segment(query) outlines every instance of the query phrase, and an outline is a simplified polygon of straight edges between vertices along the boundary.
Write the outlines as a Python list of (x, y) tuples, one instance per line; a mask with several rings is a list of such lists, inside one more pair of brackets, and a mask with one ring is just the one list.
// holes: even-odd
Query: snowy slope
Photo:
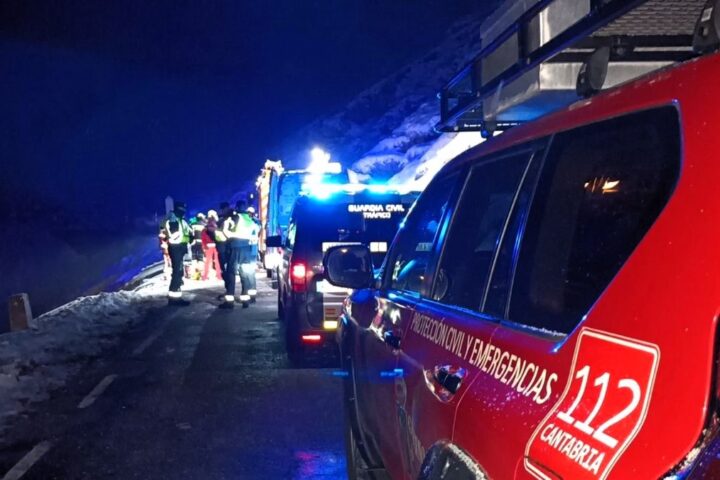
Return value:
[(291, 164), (299, 166), (306, 163), (304, 145), (321, 144), (348, 167), (370, 178), (386, 179), (394, 176), (392, 182), (403, 182), (425, 176), (425, 180), (419, 180), (420, 186), (437, 170), (437, 166), (461, 151), (480, 142), (479, 136), (471, 133), (439, 135), (433, 128), (439, 119), (439, 104), (436, 96), (441, 87), (479, 52), (479, 27), (484, 17), (494, 9), (495, 1), (485, 3), (479, 12), (456, 23), (449, 32), (445, 41), (413, 63), (404, 67), (360, 94), (341, 111), (330, 117), (316, 121), (288, 141), (287, 156)]
[(46, 400), (52, 391), (60, 387), (90, 359), (96, 357), (117, 342), (119, 336), (128, 327), (141, 318), (143, 313), (149, 309), (164, 305), (167, 286), (161, 274), (142, 283), (133, 291), (125, 291), (82, 297), (37, 318), (33, 329), (0, 335), (0, 434), (10, 418), (27, 409), (31, 403)]
[(39, 216), (22, 221), (6, 221), (4, 225), (12, 234), (12, 241), (6, 243), (0, 251), (0, 263), (3, 267), (0, 290), (0, 333), (7, 331), (8, 315), (6, 300), (11, 294), (25, 292), (29, 294), (33, 312), (38, 315), (80, 296), (117, 289), (129, 280), (143, 267), (160, 259), (160, 251), (154, 231), (148, 228), (130, 228), (126, 231), (106, 232), (101, 230), (79, 231), (61, 230), (42, 222), (46, 219)]

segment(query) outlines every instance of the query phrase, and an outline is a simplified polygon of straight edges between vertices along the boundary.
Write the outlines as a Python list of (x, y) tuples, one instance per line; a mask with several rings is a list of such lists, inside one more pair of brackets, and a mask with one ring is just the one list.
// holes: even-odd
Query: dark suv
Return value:
[(274, 237), (268, 239), (269, 244), (281, 244), (283, 256), (279, 269), (278, 309), (280, 318), (286, 322), (286, 341), (288, 354), (291, 360), (297, 361), (301, 359), (306, 348), (318, 348), (326, 346), (326, 341), (333, 339), (343, 302), (349, 290), (332, 286), (324, 280), (322, 262), (324, 252), (331, 247), (341, 245), (363, 245), (368, 247), (376, 264), (380, 265), (402, 219), (417, 195), (392, 192), (375, 192), (365, 189), (352, 193), (344, 191), (318, 196), (308, 195), (300, 197), (295, 204), (285, 239)]

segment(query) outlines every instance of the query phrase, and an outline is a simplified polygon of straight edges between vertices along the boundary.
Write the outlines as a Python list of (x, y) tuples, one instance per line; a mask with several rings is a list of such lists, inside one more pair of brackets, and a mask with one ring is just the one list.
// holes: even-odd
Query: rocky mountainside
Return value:
[(480, 48), (479, 28), (484, 18), (493, 10), (498, 1), (486, 2), (475, 14), (464, 18), (453, 26), (443, 42), (420, 58), (362, 92), (343, 109), (330, 117), (320, 119), (307, 126), (287, 142), (285, 159), (290, 165), (301, 166), (307, 162), (304, 149), (298, 146), (318, 144), (330, 151), (334, 157), (366, 178), (402, 183), (418, 181), (421, 187), (444, 162), (481, 140), (475, 133), (439, 134), (433, 128), (439, 119), (439, 107), (437, 93), (444, 84), (477, 54)]

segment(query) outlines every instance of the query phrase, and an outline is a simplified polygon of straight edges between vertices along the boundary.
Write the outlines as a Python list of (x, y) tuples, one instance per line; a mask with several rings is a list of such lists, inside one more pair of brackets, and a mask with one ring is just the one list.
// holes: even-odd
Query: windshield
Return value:
[(321, 247), (323, 251), (337, 243), (361, 243), (367, 245), (371, 250), (374, 266), (380, 266), (404, 216), (409, 208), (409, 204), (390, 202), (366, 202), (330, 204), (317, 202), (310, 204), (299, 224), (299, 229), (304, 229), (306, 236), (312, 244), (312, 248)]
[(300, 194), (303, 185), (311, 175), (317, 177), (318, 181), (325, 183), (333, 183), (331, 182), (343, 183), (347, 181), (347, 176), (343, 174), (323, 174), (319, 175), (310, 173), (305, 171), (295, 171), (282, 174), (279, 181), (278, 194), (278, 224), (284, 233), (286, 231), (292, 212), (295, 202)]

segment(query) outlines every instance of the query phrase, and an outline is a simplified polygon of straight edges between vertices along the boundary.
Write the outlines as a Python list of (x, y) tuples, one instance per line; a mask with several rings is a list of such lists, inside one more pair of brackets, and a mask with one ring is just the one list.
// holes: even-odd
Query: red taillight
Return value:
[(291, 268), (291, 283), (293, 291), (301, 293), (306, 291), (307, 281), (306, 277), (307, 271), (305, 264), (299, 263), (294, 263)]
[(319, 343), (322, 339), (321, 335), (314, 334), (310, 334), (308, 335), (302, 335), (301, 338), (304, 344), (305, 343)]
[(294, 264), (292, 268), (292, 274), (294, 279), (302, 279), (304, 280), (306, 273), (306, 268), (304, 264)]

